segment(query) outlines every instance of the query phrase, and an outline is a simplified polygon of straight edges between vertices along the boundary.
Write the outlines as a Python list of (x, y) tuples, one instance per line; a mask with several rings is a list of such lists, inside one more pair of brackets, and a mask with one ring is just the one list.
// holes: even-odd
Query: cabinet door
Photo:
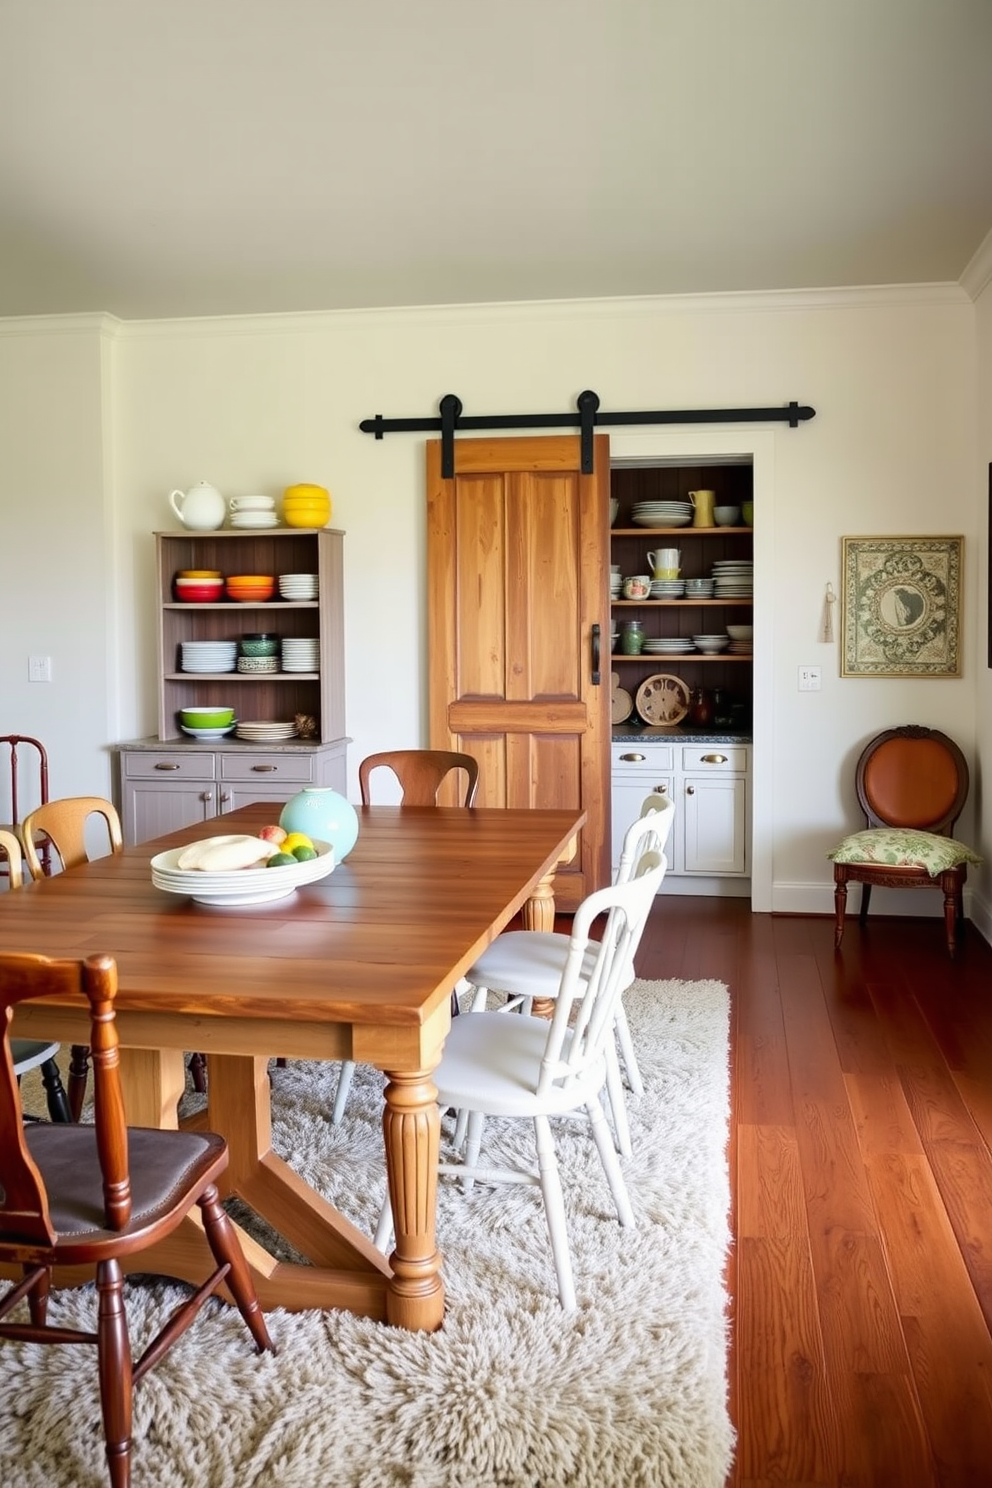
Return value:
[[(612, 869), (614, 876), (618, 868), (625, 834), (630, 825), (640, 816), (645, 797), (653, 792), (672, 797), (673, 777), (670, 771), (656, 771), (649, 776), (646, 772), (637, 778), (614, 777), (612, 788)], [(679, 834), (679, 824), (677, 819), (665, 850), (671, 873), (681, 873)]]
[(682, 794), (684, 873), (743, 875), (747, 872), (746, 855), (747, 781), (745, 776), (729, 775), (688, 776), (684, 779)]
[(209, 820), (216, 814), (216, 787), (212, 781), (179, 780), (169, 781), (126, 777), (123, 782), (122, 818), (126, 843), (133, 845), (185, 827)]
[[(578, 437), (456, 441), (456, 478), (442, 480), (440, 440), (427, 445), (430, 746), (467, 751), (480, 760), (479, 806), (586, 809), (588, 816), (575, 859), (556, 874), (555, 901), (562, 910), (574, 909), (585, 895), (609, 881), (608, 841), (610, 686), (605, 570), (608, 538), (609, 446), (605, 436), (595, 438), (595, 475), (581, 474)], [(594, 681), (594, 626), (599, 626), (598, 674)]]

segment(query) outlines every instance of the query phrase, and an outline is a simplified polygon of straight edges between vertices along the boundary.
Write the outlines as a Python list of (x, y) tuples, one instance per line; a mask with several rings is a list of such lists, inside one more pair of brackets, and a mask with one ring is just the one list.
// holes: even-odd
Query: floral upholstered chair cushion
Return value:
[(932, 877), (963, 863), (979, 864), (984, 860), (969, 847), (958, 840), (915, 829), (905, 828), (872, 828), (850, 835), (826, 856), (839, 864), (872, 864), (881, 867), (913, 867), (925, 869)]

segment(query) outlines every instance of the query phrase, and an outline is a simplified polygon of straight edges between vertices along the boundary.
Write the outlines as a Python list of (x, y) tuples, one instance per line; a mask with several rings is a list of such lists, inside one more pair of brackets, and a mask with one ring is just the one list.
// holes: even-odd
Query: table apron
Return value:
[[(131, 1048), (193, 1050), (207, 1054), (263, 1055), (314, 1060), (354, 1059), (383, 1069), (415, 1070), (434, 1067), (450, 1023), (450, 1007), (445, 1001), (422, 1024), (403, 1026), (350, 1024), (321, 1021), (301, 1021), (229, 1017), (217, 1018), (117, 1009), (116, 1024), (121, 1044)], [(12, 1029), (17, 1037), (60, 1040), (68, 1043), (89, 1044), (90, 1033), (89, 1015), (82, 1009), (57, 1008), (38, 1003), (17, 1006)]]

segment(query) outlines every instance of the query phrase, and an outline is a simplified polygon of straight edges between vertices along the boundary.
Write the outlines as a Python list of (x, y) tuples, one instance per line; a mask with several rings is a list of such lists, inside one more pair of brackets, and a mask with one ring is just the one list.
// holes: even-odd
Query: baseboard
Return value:
[[(772, 913), (834, 916), (833, 882), (826, 883), (775, 883), (772, 892)], [(871, 914), (899, 917), (922, 917), (943, 918), (943, 899), (939, 890), (904, 891), (874, 887), (871, 898)], [(992, 944), (992, 908), (972, 886), (966, 884), (963, 897), (965, 916), (988, 943)], [(860, 885), (850, 884), (848, 899), (848, 917), (856, 917), (860, 907)]]

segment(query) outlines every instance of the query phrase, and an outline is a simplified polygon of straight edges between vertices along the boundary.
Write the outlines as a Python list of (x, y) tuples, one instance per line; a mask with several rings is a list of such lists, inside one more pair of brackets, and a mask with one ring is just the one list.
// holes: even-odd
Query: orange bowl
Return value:
[(249, 575), (229, 576), (226, 581), (226, 591), (229, 598), (244, 601), (248, 600), (263, 601), (271, 598), (275, 590), (275, 576)]

